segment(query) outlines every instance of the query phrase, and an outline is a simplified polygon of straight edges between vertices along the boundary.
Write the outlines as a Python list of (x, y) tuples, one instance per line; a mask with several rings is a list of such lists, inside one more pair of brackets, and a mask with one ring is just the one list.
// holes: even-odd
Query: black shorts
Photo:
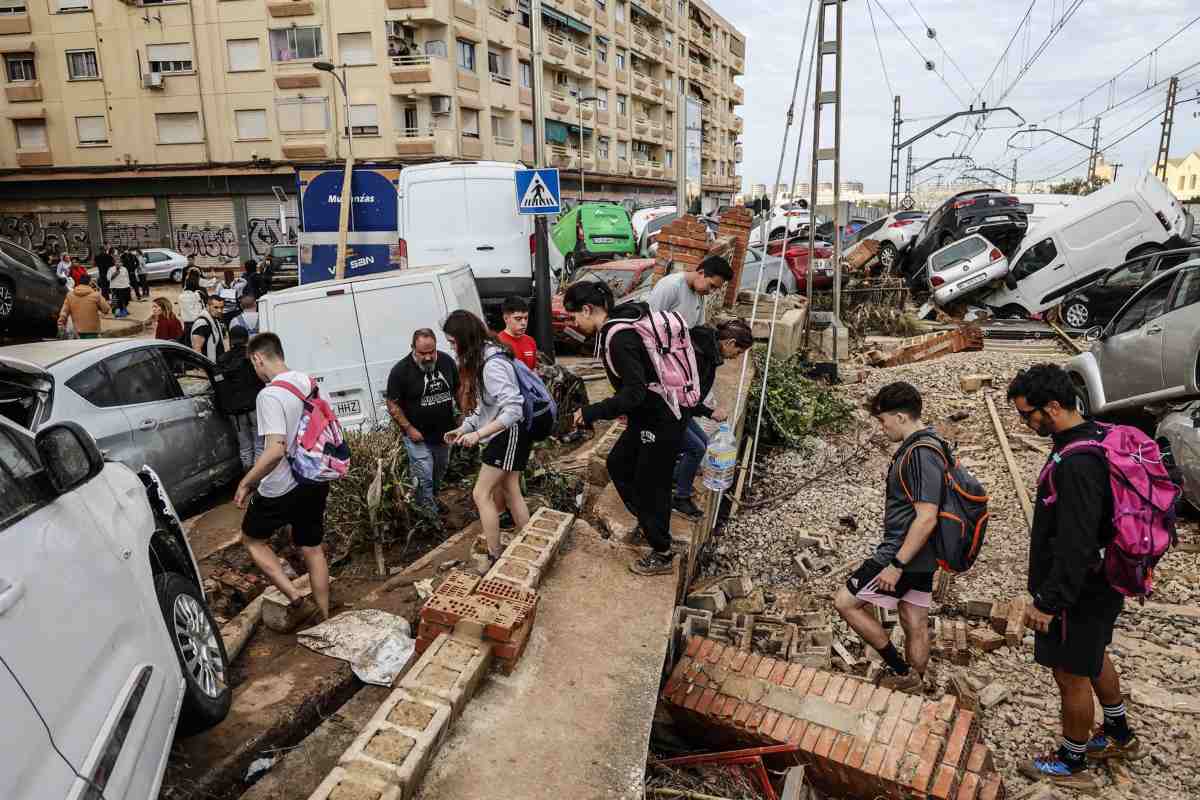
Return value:
[(1112, 640), (1115, 623), (1123, 608), (1124, 596), (1110, 589), (1105, 592), (1089, 596), (1073, 608), (1061, 612), (1052, 619), (1047, 634), (1035, 633), (1034, 656), (1036, 663), (1046, 667), (1059, 669), (1071, 675), (1094, 678), (1100, 674), (1106, 649)]
[(877, 584), (877, 576), (886, 567), (869, 558), (846, 580), (846, 588), (855, 597), (865, 602), (890, 610), (895, 610), (901, 601), (913, 606), (928, 609), (931, 603), (934, 572), (902, 572), (895, 588), (890, 591), (882, 590)]
[(261, 540), (269, 539), (280, 528), (290, 525), (294, 544), (301, 547), (315, 547), (322, 543), (324, 532), (324, 518), (329, 490), (329, 483), (312, 485), (299, 485), (280, 497), (268, 498), (254, 492), (242, 523), (242, 532), (248, 537)]
[[(504, 471), (523, 472), (527, 465), (534, 442), (534, 436), (524, 428), (524, 422), (518, 422), (495, 436), (485, 446), (482, 457), (482, 463)], [(552, 418), (548, 414), (535, 418), (535, 425), (541, 425), (544, 418), (552, 425)]]

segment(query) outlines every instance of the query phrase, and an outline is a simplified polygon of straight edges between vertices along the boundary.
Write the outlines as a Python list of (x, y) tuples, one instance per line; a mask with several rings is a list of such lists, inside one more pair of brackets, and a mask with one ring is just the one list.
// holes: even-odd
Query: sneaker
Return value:
[(501, 530), (510, 531), (515, 529), (515, 523), (510, 512), (506, 511), (499, 516), (499, 525)]
[(674, 497), (672, 501), (672, 507), (674, 511), (688, 518), (694, 519), (698, 519), (703, 516), (703, 512), (693, 501), (691, 497)]
[(1058, 786), (1086, 792), (1098, 791), (1099, 783), (1095, 776), (1083, 768), (1074, 771), (1056, 752), (1041, 757), (1037, 757), (1020, 763), (1019, 770), (1024, 776), (1034, 781), (1045, 781)]
[(630, 570), (636, 574), (647, 576), (669, 574), (673, 573), (675, 568), (674, 559), (674, 553), (661, 554), (652, 550), (642, 558), (630, 564)]
[(1119, 742), (1116, 738), (1107, 734), (1102, 727), (1087, 744), (1087, 758), (1095, 760), (1105, 760), (1117, 758), (1131, 760), (1138, 760), (1145, 755), (1140, 746), (1140, 740), (1132, 732), (1124, 744)]
[(923, 694), (925, 686), (924, 677), (913, 669), (902, 675), (889, 668), (885, 668), (875, 683), (880, 687), (911, 694)]

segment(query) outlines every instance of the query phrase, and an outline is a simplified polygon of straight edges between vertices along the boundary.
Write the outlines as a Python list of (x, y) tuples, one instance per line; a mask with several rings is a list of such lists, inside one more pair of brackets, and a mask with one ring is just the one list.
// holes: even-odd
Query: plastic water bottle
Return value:
[(731, 487), (735, 478), (737, 466), (737, 443), (730, 427), (727, 423), (722, 423), (707, 448), (703, 465), (703, 483), (706, 488), (713, 491), (722, 491)]

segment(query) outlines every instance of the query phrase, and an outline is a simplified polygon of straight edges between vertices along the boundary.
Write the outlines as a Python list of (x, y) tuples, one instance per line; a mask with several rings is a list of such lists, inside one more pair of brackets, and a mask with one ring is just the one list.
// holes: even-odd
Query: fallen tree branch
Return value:
[(704, 794), (690, 791), (667, 788), (652, 787), (645, 790), (645, 794), (649, 795), (665, 797), (685, 798), (688, 800), (729, 800), (729, 798), (725, 798), (713, 795)]

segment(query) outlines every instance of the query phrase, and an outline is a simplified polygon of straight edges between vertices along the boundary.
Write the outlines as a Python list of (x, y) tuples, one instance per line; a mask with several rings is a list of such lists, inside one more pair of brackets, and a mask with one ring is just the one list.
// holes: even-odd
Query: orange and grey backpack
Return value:
[(938, 524), (930, 537), (939, 567), (950, 572), (965, 572), (973, 565), (983, 545), (989, 518), (988, 506), (989, 498), (983, 485), (952, 453), (949, 445), (932, 433), (920, 437), (897, 456), (900, 484), (910, 503), (916, 502), (904, 479), (904, 467), (912, 452), (922, 447), (932, 450), (942, 458), (944, 480), (938, 514)]

